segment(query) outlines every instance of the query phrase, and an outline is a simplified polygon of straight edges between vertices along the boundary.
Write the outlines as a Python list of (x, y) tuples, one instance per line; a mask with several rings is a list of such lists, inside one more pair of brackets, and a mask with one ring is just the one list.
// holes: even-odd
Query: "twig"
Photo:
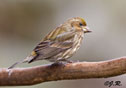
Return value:
[(27, 68), (19, 68), (9, 69), (11, 70), (4, 68), (2, 69), (1, 67), (0, 71), (0, 86), (9, 86), (32, 85), (36, 84), (50, 81), (65, 80), (79, 79), (94, 78), (104, 78), (111, 77), (119, 75), (126, 73), (126, 57), (124, 57), (120, 58), (106, 61), (96, 62), (80, 62), (64, 64), (54, 64), (39, 66)]

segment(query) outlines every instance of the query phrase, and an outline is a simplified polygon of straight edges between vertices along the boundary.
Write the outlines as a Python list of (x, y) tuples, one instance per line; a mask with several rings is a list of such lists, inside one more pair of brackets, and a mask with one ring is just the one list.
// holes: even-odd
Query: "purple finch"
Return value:
[(69, 62), (68, 58), (69, 58), (79, 49), (83, 38), (85, 33), (88, 33), (92, 31), (89, 31), (87, 26), (85, 20), (79, 17), (75, 17), (73, 18), (72, 18), (68, 20), (58, 27), (52, 31), (47, 35), (45, 37), (33, 50), (31, 54), (22, 61), (21, 62), (17, 62), (10, 67), (9, 68), (9, 69), (14, 67), (16, 64), (21, 63), (27, 62), (29, 63), (39, 60), (47, 60), (53, 62), (58, 62), (62, 61)]

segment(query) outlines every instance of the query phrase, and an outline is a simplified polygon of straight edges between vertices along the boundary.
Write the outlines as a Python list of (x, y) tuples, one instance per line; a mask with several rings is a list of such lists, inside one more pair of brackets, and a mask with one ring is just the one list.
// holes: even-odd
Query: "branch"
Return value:
[(9, 69), (11, 70), (4, 68), (2, 69), (1, 67), (0, 71), (0, 86), (11, 86), (28, 85), (32, 85), (44, 82), (52, 81), (63, 80), (81, 79), (90, 78), (102, 78), (111, 77), (119, 75), (126, 73), (126, 57), (121, 57), (123, 58), (120, 58), (112, 60), (97, 62), (80, 62), (64, 64), (53, 64), (41, 66), (32, 67), (28, 68), (19, 68)]

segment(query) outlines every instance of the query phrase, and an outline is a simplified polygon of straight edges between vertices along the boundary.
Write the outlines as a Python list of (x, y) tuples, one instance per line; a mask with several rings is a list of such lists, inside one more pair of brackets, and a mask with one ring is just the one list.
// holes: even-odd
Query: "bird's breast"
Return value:
[(81, 32), (81, 33), (76, 34), (74, 40), (73, 48), (73, 52), (74, 52), (79, 49), (83, 39), (84, 33)]
[(73, 56), (74, 53), (79, 49), (83, 39), (83, 35), (85, 34), (81, 33), (79, 35), (79, 33), (75, 35), (73, 39), (73, 45), (70, 50), (69, 48), (63, 55), (65, 59), (66, 57), (66, 59), (72, 56)]

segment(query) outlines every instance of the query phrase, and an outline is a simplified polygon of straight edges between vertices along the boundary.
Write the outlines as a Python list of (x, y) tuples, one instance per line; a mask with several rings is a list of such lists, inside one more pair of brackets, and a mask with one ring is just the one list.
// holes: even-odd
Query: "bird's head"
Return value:
[[(88, 27), (84, 19), (80, 17), (76, 17), (69, 19), (66, 23), (67, 25), (68, 23), (71, 28), (72, 26), (71, 30), (80, 31), (84, 31), (82, 32), (87, 33), (91, 32)], [(69, 29), (70, 29), (70, 28), (69, 27)]]

